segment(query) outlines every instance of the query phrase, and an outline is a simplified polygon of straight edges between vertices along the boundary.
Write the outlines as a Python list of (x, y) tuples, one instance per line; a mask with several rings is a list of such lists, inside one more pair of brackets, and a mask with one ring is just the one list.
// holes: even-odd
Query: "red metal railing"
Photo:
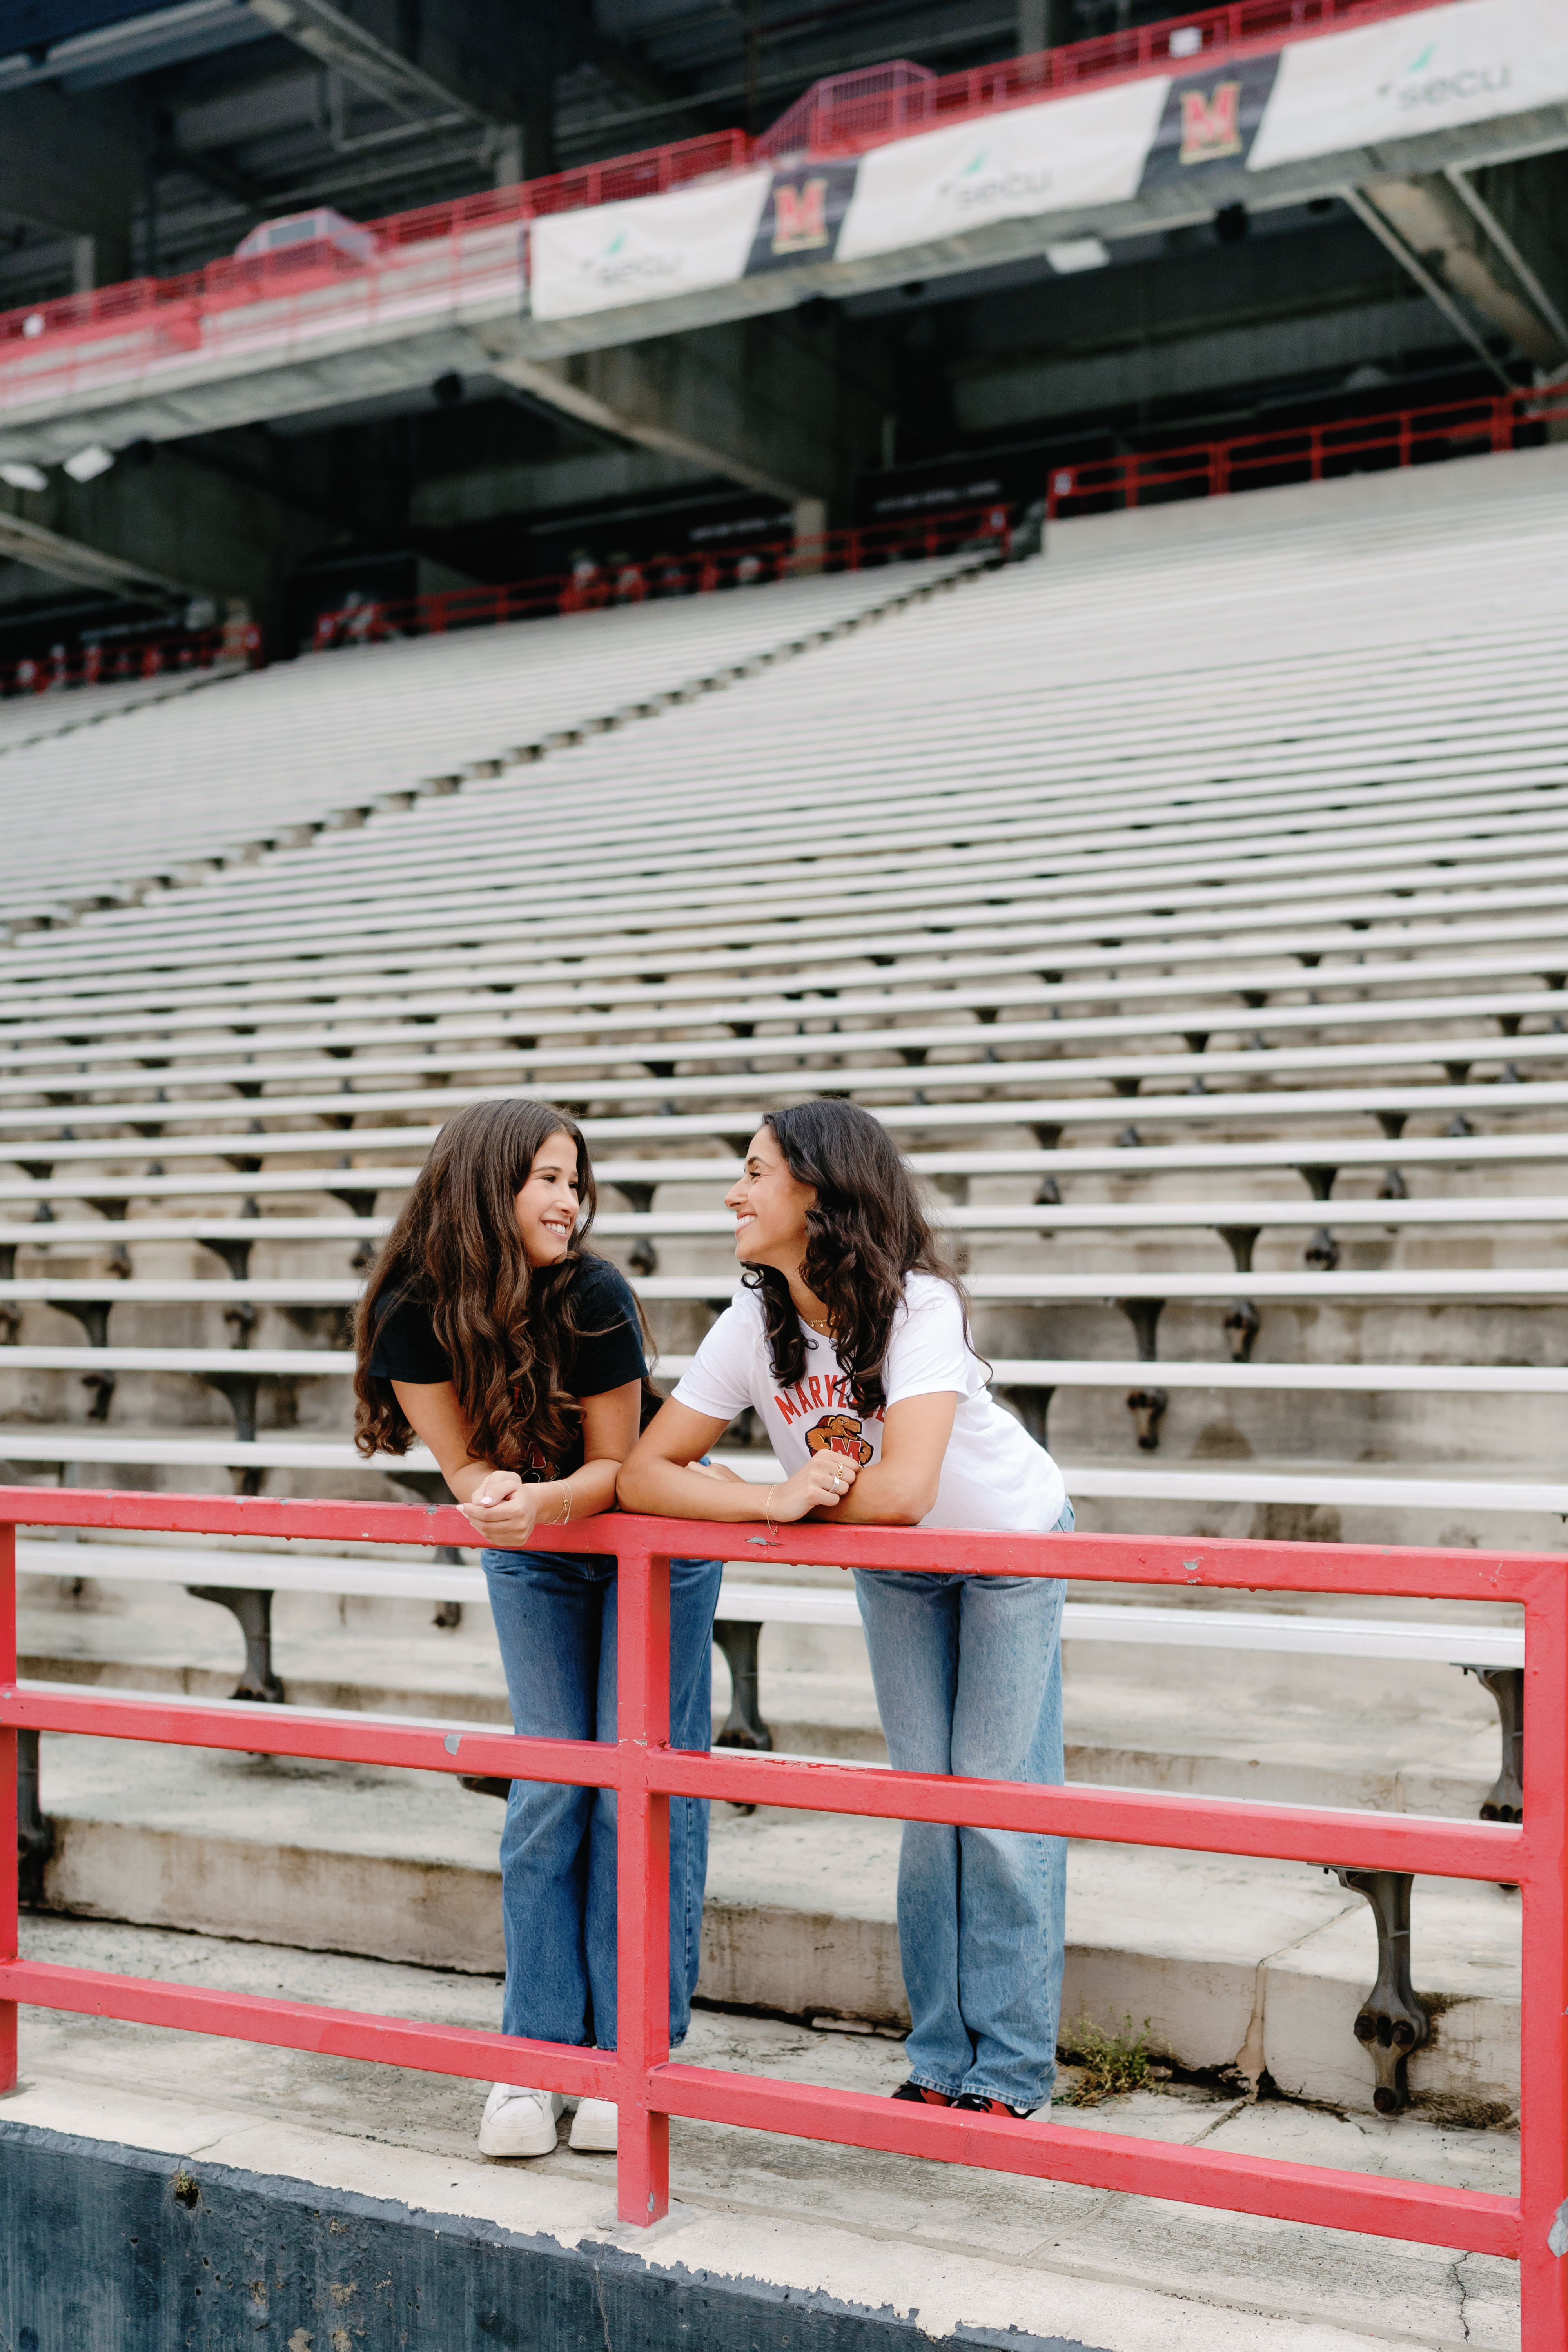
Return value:
[(134, 279), (0, 313), (0, 363), (16, 345), (37, 344), (40, 339), (121, 332), (151, 320), (175, 344), (199, 342), (199, 314), (296, 297), (363, 277), (418, 247), (509, 228), (546, 215), (666, 192), (697, 179), (737, 172), (750, 162), (752, 142), (741, 131), (727, 130), (363, 224), (375, 240), (375, 257), (368, 266), (328, 238), (310, 241), (271, 253), (222, 258), (175, 278)]
[(1200, 71), (1221, 57), (1243, 54), (1430, 7), (1435, 0), (1234, 0), (1226, 5), (939, 77), (904, 60), (832, 78), (809, 89), (755, 142), (758, 156), (849, 156), (886, 142), (1000, 110), (1026, 105), (1152, 73)]
[(984, 509), (941, 511), (889, 523), (603, 564), (586, 561), (573, 571), (506, 584), (431, 593), (398, 602), (356, 604), (320, 614), (314, 625), (312, 650), (625, 604), (935, 557), (966, 545), (991, 542), (1002, 557), (1012, 546), (1009, 509), (994, 503)]
[[(938, 79), (902, 61), (816, 85), (756, 143), (739, 129), (714, 132), (364, 224), (376, 242), (368, 266), (327, 238), (261, 255), (226, 257), (171, 279), (140, 278), (0, 313), (0, 391), (14, 374), (22, 389), (9, 398), (70, 397), (79, 372), (63, 361), (73, 346), (100, 349), (99, 366), (120, 375), (204, 347), (237, 311), (306, 304), (318, 329), (326, 311), (342, 331), (360, 309), (372, 320), (386, 309), (480, 291), (504, 260), (517, 266), (510, 232), (545, 215), (654, 194), (804, 147), (816, 154), (850, 154), (918, 131), (1101, 85), (1322, 34), (1430, 6), (1434, 0), (1232, 0), (1234, 5)], [(295, 334), (302, 322), (291, 315), (281, 326)]]
[(263, 656), (260, 625), (247, 622), (208, 629), (89, 644), (70, 648), (59, 644), (46, 654), (31, 656), (0, 666), (0, 697), (43, 694), (66, 688), (215, 667), (219, 661), (260, 666)]
[[(557, 1532), (563, 1548), (616, 1555), (620, 1578), (617, 1744), (559, 1742), (381, 1717), (190, 1703), (16, 1680), (15, 1527), (47, 1525), (430, 1545), (471, 1543), (468, 1524), (453, 1509), (14, 1488), (0, 1491), (0, 1808), (16, 1808), (17, 1730), (24, 1728), (612, 1788), (618, 1793), (618, 2050), (603, 2053), (18, 1958), (16, 1876), (0, 1874), (0, 2092), (16, 2081), (16, 2003), (612, 2099), (620, 2106), (619, 2215), (645, 2226), (668, 2210), (668, 2118), (678, 2116), (1518, 2259), (1528, 2352), (1568, 2352), (1560, 2211), (1568, 2186), (1568, 1565), (1558, 1557), (1289, 1543), (791, 1527), (790, 1560), (1215, 1589), (1384, 1595), (1522, 1603), (1526, 1612), (1524, 1773), (1530, 1809), (1521, 1827), (1091, 1787), (970, 1780), (726, 1751), (708, 1756), (668, 1748), (668, 1551), (724, 1554), (767, 1539), (735, 1529), (617, 1515)], [(828, 2088), (671, 2063), (668, 2042), (668, 1800), (674, 1795), (1408, 1872), (1520, 1886), (1523, 1903), (1521, 2194), (1510, 2197), (1032, 2122), (1023, 2126)]]
[(1046, 486), (1048, 519), (1375, 470), (1363, 461), (1372, 457), (1393, 468), (1487, 452), (1502, 452), (1538, 442), (1551, 425), (1568, 425), (1568, 383), (1558, 387), (1489, 395), (1334, 422), (1290, 426), (1166, 449), (1127, 453), (1052, 467)]

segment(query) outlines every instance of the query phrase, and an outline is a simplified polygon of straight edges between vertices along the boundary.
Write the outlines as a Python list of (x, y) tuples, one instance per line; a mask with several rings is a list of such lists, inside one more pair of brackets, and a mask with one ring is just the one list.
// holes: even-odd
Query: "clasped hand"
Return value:
[[(763, 1492), (764, 1505), (756, 1514), (776, 1522), (794, 1522), (804, 1518), (816, 1509), (831, 1509), (842, 1502), (858, 1474), (858, 1465), (847, 1456), (826, 1449), (812, 1455), (805, 1465), (788, 1479)], [(736, 1475), (726, 1466), (693, 1461), (687, 1467), (706, 1476), (733, 1481)]]
[[(533, 1535), (542, 1509), (554, 1490), (538, 1483), (525, 1483), (516, 1472), (499, 1470), (489, 1472), (470, 1497), (458, 1506), (486, 1544), (497, 1549), (521, 1549)], [(559, 1508), (551, 1516), (559, 1517)]]

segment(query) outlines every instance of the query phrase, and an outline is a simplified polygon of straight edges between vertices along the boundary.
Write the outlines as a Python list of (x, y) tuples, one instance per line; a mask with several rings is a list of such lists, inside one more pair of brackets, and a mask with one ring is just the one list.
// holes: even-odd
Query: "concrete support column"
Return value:
[(827, 509), (826, 501), (820, 498), (807, 497), (795, 499), (793, 513), (793, 525), (797, 558), (797, 570), (803, 574), (820, 571), (822, 567), (821, 541), (827, 529)]
[(524, 141), (521, 125), (510, 124), (502, 127), (494, 152), (493, 184), (498, 189), (515, 185), (524, 178)]
[(1075, 37), (1072, 0), (1017, 0), (1017, 55), (1026, 56), (1070, 42)]

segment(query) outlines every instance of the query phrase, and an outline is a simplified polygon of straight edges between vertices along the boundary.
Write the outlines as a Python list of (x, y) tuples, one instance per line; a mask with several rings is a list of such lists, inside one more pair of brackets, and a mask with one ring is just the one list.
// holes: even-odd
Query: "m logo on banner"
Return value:
[(1213, 173), (1216, 185), (1231, 181), (1246, 163), (1268, 106), (1279, 67), (1279, 52), (1241, 59), (1217, 75), (1214, 68), (1173, 79), (1167, 85), (1159, 125), (1145, 158), (1140, 182), (1140, 193), (1192, 180), (1193, 174)]
[(776, 256), (826, 247), (831, 239), (826, 215), (827, 180), (819, 174), (795, 185), (782, 180), (774, 184), (774, 215), (772, 250)]
[(1240, 126), (1240, 81), (1232, 79), (1216, 84), (1209, 93), (1194, 87), (1180, 91), (1181, 119), (1180, 163), (1184, 166), (1212, 162), (1240, 154), (1244, 145)]
[(776, 168), (747, 263), (746, 275), (767, 273), (833, 258), (847, 207), (853, 195), (859, 166), (858, 159), (823, 163), (807, 170), (798, 165)]

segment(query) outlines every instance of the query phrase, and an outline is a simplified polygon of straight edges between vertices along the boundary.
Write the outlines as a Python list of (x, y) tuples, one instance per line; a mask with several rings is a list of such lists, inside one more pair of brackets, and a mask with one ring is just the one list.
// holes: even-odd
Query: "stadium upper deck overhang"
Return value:
[(75, 324), (48, 305), (0, 337), (0, 458), (57, 462), (93, 438), (113, 447), (327, 410), (423, 386), (447, 371), (496, 377), (572, 403), (553, 363), (586, 352), (1035, 259), (1064, 273), (1112, 259), (1128, 240), (1243, 207), (1252, 213), (1508, 161), (1568, 145), (1568, 6), (1563, 0), (1457, 0), (1425, 9), (1391, 1), (1390, 13), (1346, 26), (1206, 49), (1189, 69), (1170, 54), (1103, 87), (977, 110), (948, 127), (887, 140), (858, 154), (736, 156), (738, 165), (656, 194), (529, 217), (526, 192), (454, 208), (442, 234), (388, 239), (375, 263), (224, 301), (197, 290), (115, 306), (111, 289)]

